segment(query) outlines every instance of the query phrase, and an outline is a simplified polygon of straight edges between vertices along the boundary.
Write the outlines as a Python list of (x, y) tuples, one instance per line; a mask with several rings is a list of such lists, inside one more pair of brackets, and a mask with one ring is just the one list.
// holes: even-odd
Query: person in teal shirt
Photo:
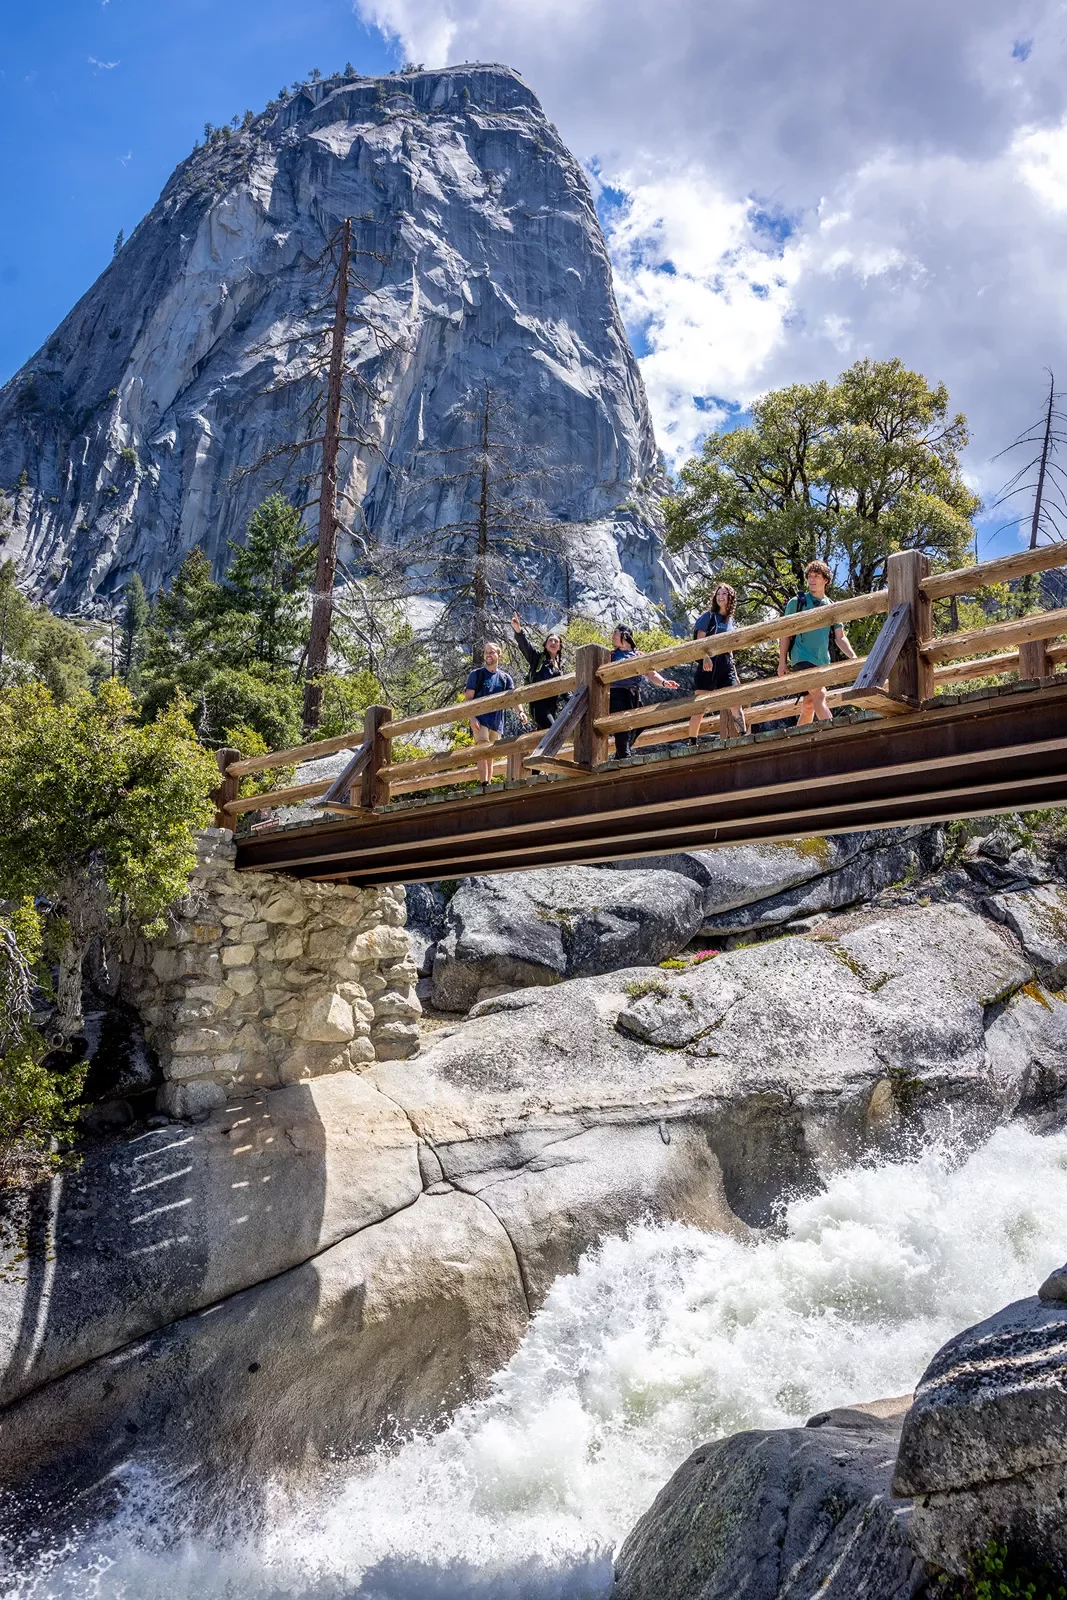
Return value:
[[(806, 671), (831, 665), (830, 636), (834, 633), (837, 646), (847, 658), (856, 659), (855, 652), (848, 639), (842, 624), (836, 623), (823, 629), (815, 629), (795, 635), (791, 642), (786, 638), (780, 639), (778, 674), (781, 678), (792, 672)], [(786, 615), (830, 604), (825, 592), (833, 576), (827, 564), (814, 559), (805, 568), (806, 592), (790, 600), (786, 607)], [(797, 726), (809, 724), (815, 719), (828, 722), (833, 717), (827, 701), (825, 686), (807, 692), (802, 698)]]

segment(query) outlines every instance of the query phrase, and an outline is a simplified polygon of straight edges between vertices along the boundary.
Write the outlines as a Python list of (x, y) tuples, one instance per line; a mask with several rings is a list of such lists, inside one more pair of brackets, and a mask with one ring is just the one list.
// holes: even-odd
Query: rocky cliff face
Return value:
[(295, 336), (308, 327), (320, 289), (309, 269), (345, 216), (354, 219), (355, 268), (394, 347), (385, 359), (358, 321), (350, 330), (350, 352), (385, 394), (376, 428), (381, 450), (347, 451), (347, 490), (376, 534), (401, 543), (457, 518), (467, 488), (442, 484), (442, 449), (465, 443), (466, 413), (486, 388), (518, 417), (547, 511), (566, 529), (567, 556), (550, 575), (553, 589), (582, 610), (642, 615), (671, 592), (656, 513), (657, 454), (641, 381), (615, 305), (608, 257), (586, 179), (522, 79), (504, 66), (473, 66), (397, 77), (323, 80), (260, 115), (247, 129), (198, 150), (176, 170), (153, 210), (48, 342), (0, 392), (0, 484), (10, 491), (26, 471), (6, 549), (50, 603), (68, 609), (116, 593), (135, 569), (154, 590), (198, 542), (219, 566), (277, 472), (236, 475), (298, 431), (311, 386), (277, 387), (303, 370)]

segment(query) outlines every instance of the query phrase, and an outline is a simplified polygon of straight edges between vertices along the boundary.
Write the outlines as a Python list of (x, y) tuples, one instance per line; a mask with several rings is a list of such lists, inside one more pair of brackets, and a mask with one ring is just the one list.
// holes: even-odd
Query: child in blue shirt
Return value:
[[(515, 690), (514, 680), (509, 673), (500, 670), (501, 648), (499, 642), (487, 641), (483, 649), (483, 666), (473, 669), (466, 680), (464, 699), (469, 701)], [(471, 718), (470, 725), (476, 744), (490, 745), (500, 739), (503, 727), (503, 710), (496, 709)], [(478, 760), (478, 770), (484, 790), (492, 780), (492, 758)]]

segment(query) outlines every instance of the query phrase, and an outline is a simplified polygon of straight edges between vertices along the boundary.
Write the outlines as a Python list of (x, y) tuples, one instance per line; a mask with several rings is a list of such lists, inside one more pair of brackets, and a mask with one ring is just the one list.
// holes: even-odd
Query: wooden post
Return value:
[(934, 665), (924, 660), (920, 650), (933, 636), (932, 604), (919, 585), (929, 572), (929, 559), (922, 551), (906, 550), (889, 555), (887, 566), (888, 610), (905, 603), (911, 609), (912, 635), (902, 648), (889, 675), (888, 692), (894, 698), (916, 701), (920, 704), (934, 695)]
[(578, 691), (585, 687), (587, 694), (585, 714), (574, 735), (574, 761), (583, 770), (591, 771), (608, 760), (608, 737), (596, 732), (595, 722), (608, 714), (610, 699), (609, 686), (601, 682), (597, 676), (597, 669), (610, 660), (610, 650), (596, 643), (578, 647), (576, 654), (576, 674)]
[(524, 752), (512, 750), (508, 754), (506, 760), (506, 782), (523, 781), (526, 775), (523, 765)]
[(1053, 667), (1048, 658), (1048, 640), (1040, 639), (1019, 644), (1018, 677), (1020, 681), (1041, 679), (1052, 675)]
[(392, 719), (391, 707), (384, 706), (369, 706), (365, 712), (364, 727), (364, 743), (370, 746), (370, 756), (362, 775), (360, 804), (363, 809), (370, 810), (376, 806), (388, 803), (388, 784), (379, 777), (380, 768), (390, 763), (390, 741), (381, 736), (381, 726)]
[(240, 778), (227, 776), (227, 767), (241, 759), (240, 751), (230, 748), (221, 748), (216, 751), (216, 758), (220, 774), (220, 783), (210, 797), (216, 806), (215, 827), (234, 830), (234, 817), (222, 808), (238, 798)]

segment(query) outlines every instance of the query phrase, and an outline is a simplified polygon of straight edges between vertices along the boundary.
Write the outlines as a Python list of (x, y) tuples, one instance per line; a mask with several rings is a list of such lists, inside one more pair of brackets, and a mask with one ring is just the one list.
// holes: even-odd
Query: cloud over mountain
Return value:
[(1067, 313), (1060, 285), (1067, 219), (1067, 43), (1063, 7), (1049, 0), (903, 0), (893, 7), (840, 5), (839, 0), (712, 0), (356, 0), (359, 15), (396, 37), (415, 60), (501, 60), (522, 70), (569, 143), (604, 185), (603, 208), (626, 316), (637, 337), (661, 441), (675, 455), (690, 448), (702, 429), (771, 384), (834, 374), (859, 355), (899, 355), (949, 386), (972, 420), (971, 471), (987, 491), (999, 480), (988, 459), (1040, 409), (1044, 366), (1064, 365)]

